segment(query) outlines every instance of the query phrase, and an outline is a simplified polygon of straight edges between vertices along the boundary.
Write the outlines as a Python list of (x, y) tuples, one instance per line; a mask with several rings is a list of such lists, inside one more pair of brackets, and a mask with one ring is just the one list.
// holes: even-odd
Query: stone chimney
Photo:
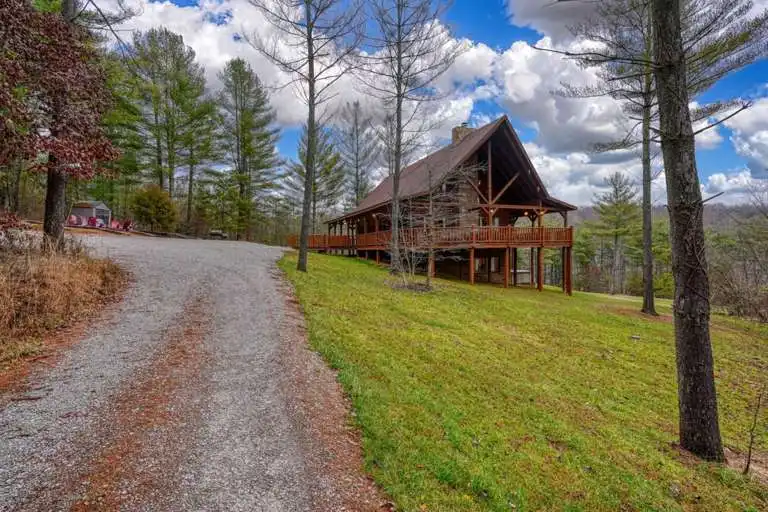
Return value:
[(464, 122), (459, 126), (452, 128), (452, 143), (455, 144), (459, 142), (470, 133), (475, 129), (469, 127), (468, 123)]

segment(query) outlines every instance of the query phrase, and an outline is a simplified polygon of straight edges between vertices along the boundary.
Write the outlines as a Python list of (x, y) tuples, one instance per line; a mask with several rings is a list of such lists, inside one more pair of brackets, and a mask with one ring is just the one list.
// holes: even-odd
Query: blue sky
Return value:
[[(533, 50), (533, 44), (565, 47), (572, 42), (565, 26), (581, 15), (579, 2), (555, 5), (548, 0), (455, 0), (444, 20), (455, 38), (466, 40), (469, 49), (447, 74), (447, 84), (459, 84), (440, 111), (440, 127), (432, 135), (433, 139), (444, 141), (453, 125), (466, 121), (477, 124), (503, 114), (510, 116), (533, 161), (551, 192), (579, 205), (589, 203), (609, 173), (620, 171), (634, 176), (639, 170), (637, 159), (631, 154), (621, 158), (596, 157), (588, 152), (590, 143), (620, 136), (619, 109), (613, 100), (579, 100), (555, 98), (549, 93), (563, 81), (589, 80), (591, 75), (555, 55)], [(707, 102), (740, 97), (756, 100), (752, 111), (741, 115), (698, 140), (698, 163), (705, 194), (725, 191), (724, 202), (743, 201), (746, 188), (765, 171), (768, 154), (768, 62), (761, 61), (727, 77), (697, 100)], [(245, 0), (174, 0), (142, 4), (142, 15), (128, 23), (139, 29), (162, 25), (182, 34), (206, 68), (211, 86), (216, 87), (216, 73), (228, 59), (236, 56), (248, 59), (264, 81), (277, 86), (286, 79), (246, 43), (235, 41), (235, 34), (269, 33), (270, 29), (259, 12)], [(299, 131), (305, 108), (292, 90), (273, 93), (272, 101), (283, 133), (277, 148), (286, 159), (295, 157)], [(353, 84), (341, 83), (339, 98), (367, 100)], [(663, 178), (654, 185), (661, 203), (665, 199)], [(768, 7), (768, 0), (757, 0), (758, 8)]]

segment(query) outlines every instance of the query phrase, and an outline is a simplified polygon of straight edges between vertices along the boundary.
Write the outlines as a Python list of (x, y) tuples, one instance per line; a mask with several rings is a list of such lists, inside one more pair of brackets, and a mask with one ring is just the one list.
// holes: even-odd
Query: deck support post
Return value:
[(534, 259), (534, 249), (532, 246), (530, 249), (529, 276), (529, 287), (532, 288), (534, 287), (535, 273), (534, 275), (535, 270)]
[(490, 254), (485, 258), (487, 269), (487, 281), (490, 285), (491, 281), (491, 271), (492, 253), (488, 253)]
[(518, 284), (518, 250), (515, 246), (512, 250), (512, 258), (513, 280), (513, 287), (516, 287)]
[(561, 250), (561, 280), (562, 288), (563, 292), (566, 292), (566, 249), (564, 246)]
[(475, 284), (475, 255), (473, 246), (469, 250), (469, 280), (470, 284)]
[(570, 297), (572, 294), (572, 247), (567, 247), (565, 252), (566, 256), (565, 271), (566, 292)]
[(539, 291), (543, 291), (544, 277), (544, 258), (543, 247), (540, 247), (536, 250), (538, 251), (537, 256), (537, 287)]
[(435, 276), (435, 263), (434, 252), (430, 253), (428, 257), (427, 270), (429, 277), (432, 278)]
[(508, 246), (505, 250), (504, 261), (504, 287), (507, 288), (509, 287), (510, 261), (510, 249)]

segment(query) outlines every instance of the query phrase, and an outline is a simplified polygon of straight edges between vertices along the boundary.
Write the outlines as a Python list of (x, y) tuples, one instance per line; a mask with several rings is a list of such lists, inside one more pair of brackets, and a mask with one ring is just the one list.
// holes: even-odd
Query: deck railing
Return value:
[[(431, 246), (437, 248), (528, 246), (568, 247), (573, 244), (573, 228), (533, 227), (520, 228), (509, 226), (465, 226), (461, 227), (441, 227), (430, 230), (422, 228), (406, 228), (400, 230), (400, 239), (403, 247), (424, 248)], [(337, 235), (311, 234), (308, 242), (310, 250), (385, 248), (391, 243), (391, 230), (352, 235)], [(298, 247), (298, 239), (296, 235), (289, 237), (289, 244), (293, 247)]]

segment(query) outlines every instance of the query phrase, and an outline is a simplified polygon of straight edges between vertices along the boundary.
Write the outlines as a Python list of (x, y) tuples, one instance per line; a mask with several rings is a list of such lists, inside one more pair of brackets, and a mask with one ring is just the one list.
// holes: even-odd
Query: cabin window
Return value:
[(493, 226), (500, 226), (500, 218), (497, 216), (493, 218)]
[(491, 257), (490, 260), (490, 269), (492, 273), (494, 273), (498, 272), (499, 268), (499, 258), (497, 257)]

